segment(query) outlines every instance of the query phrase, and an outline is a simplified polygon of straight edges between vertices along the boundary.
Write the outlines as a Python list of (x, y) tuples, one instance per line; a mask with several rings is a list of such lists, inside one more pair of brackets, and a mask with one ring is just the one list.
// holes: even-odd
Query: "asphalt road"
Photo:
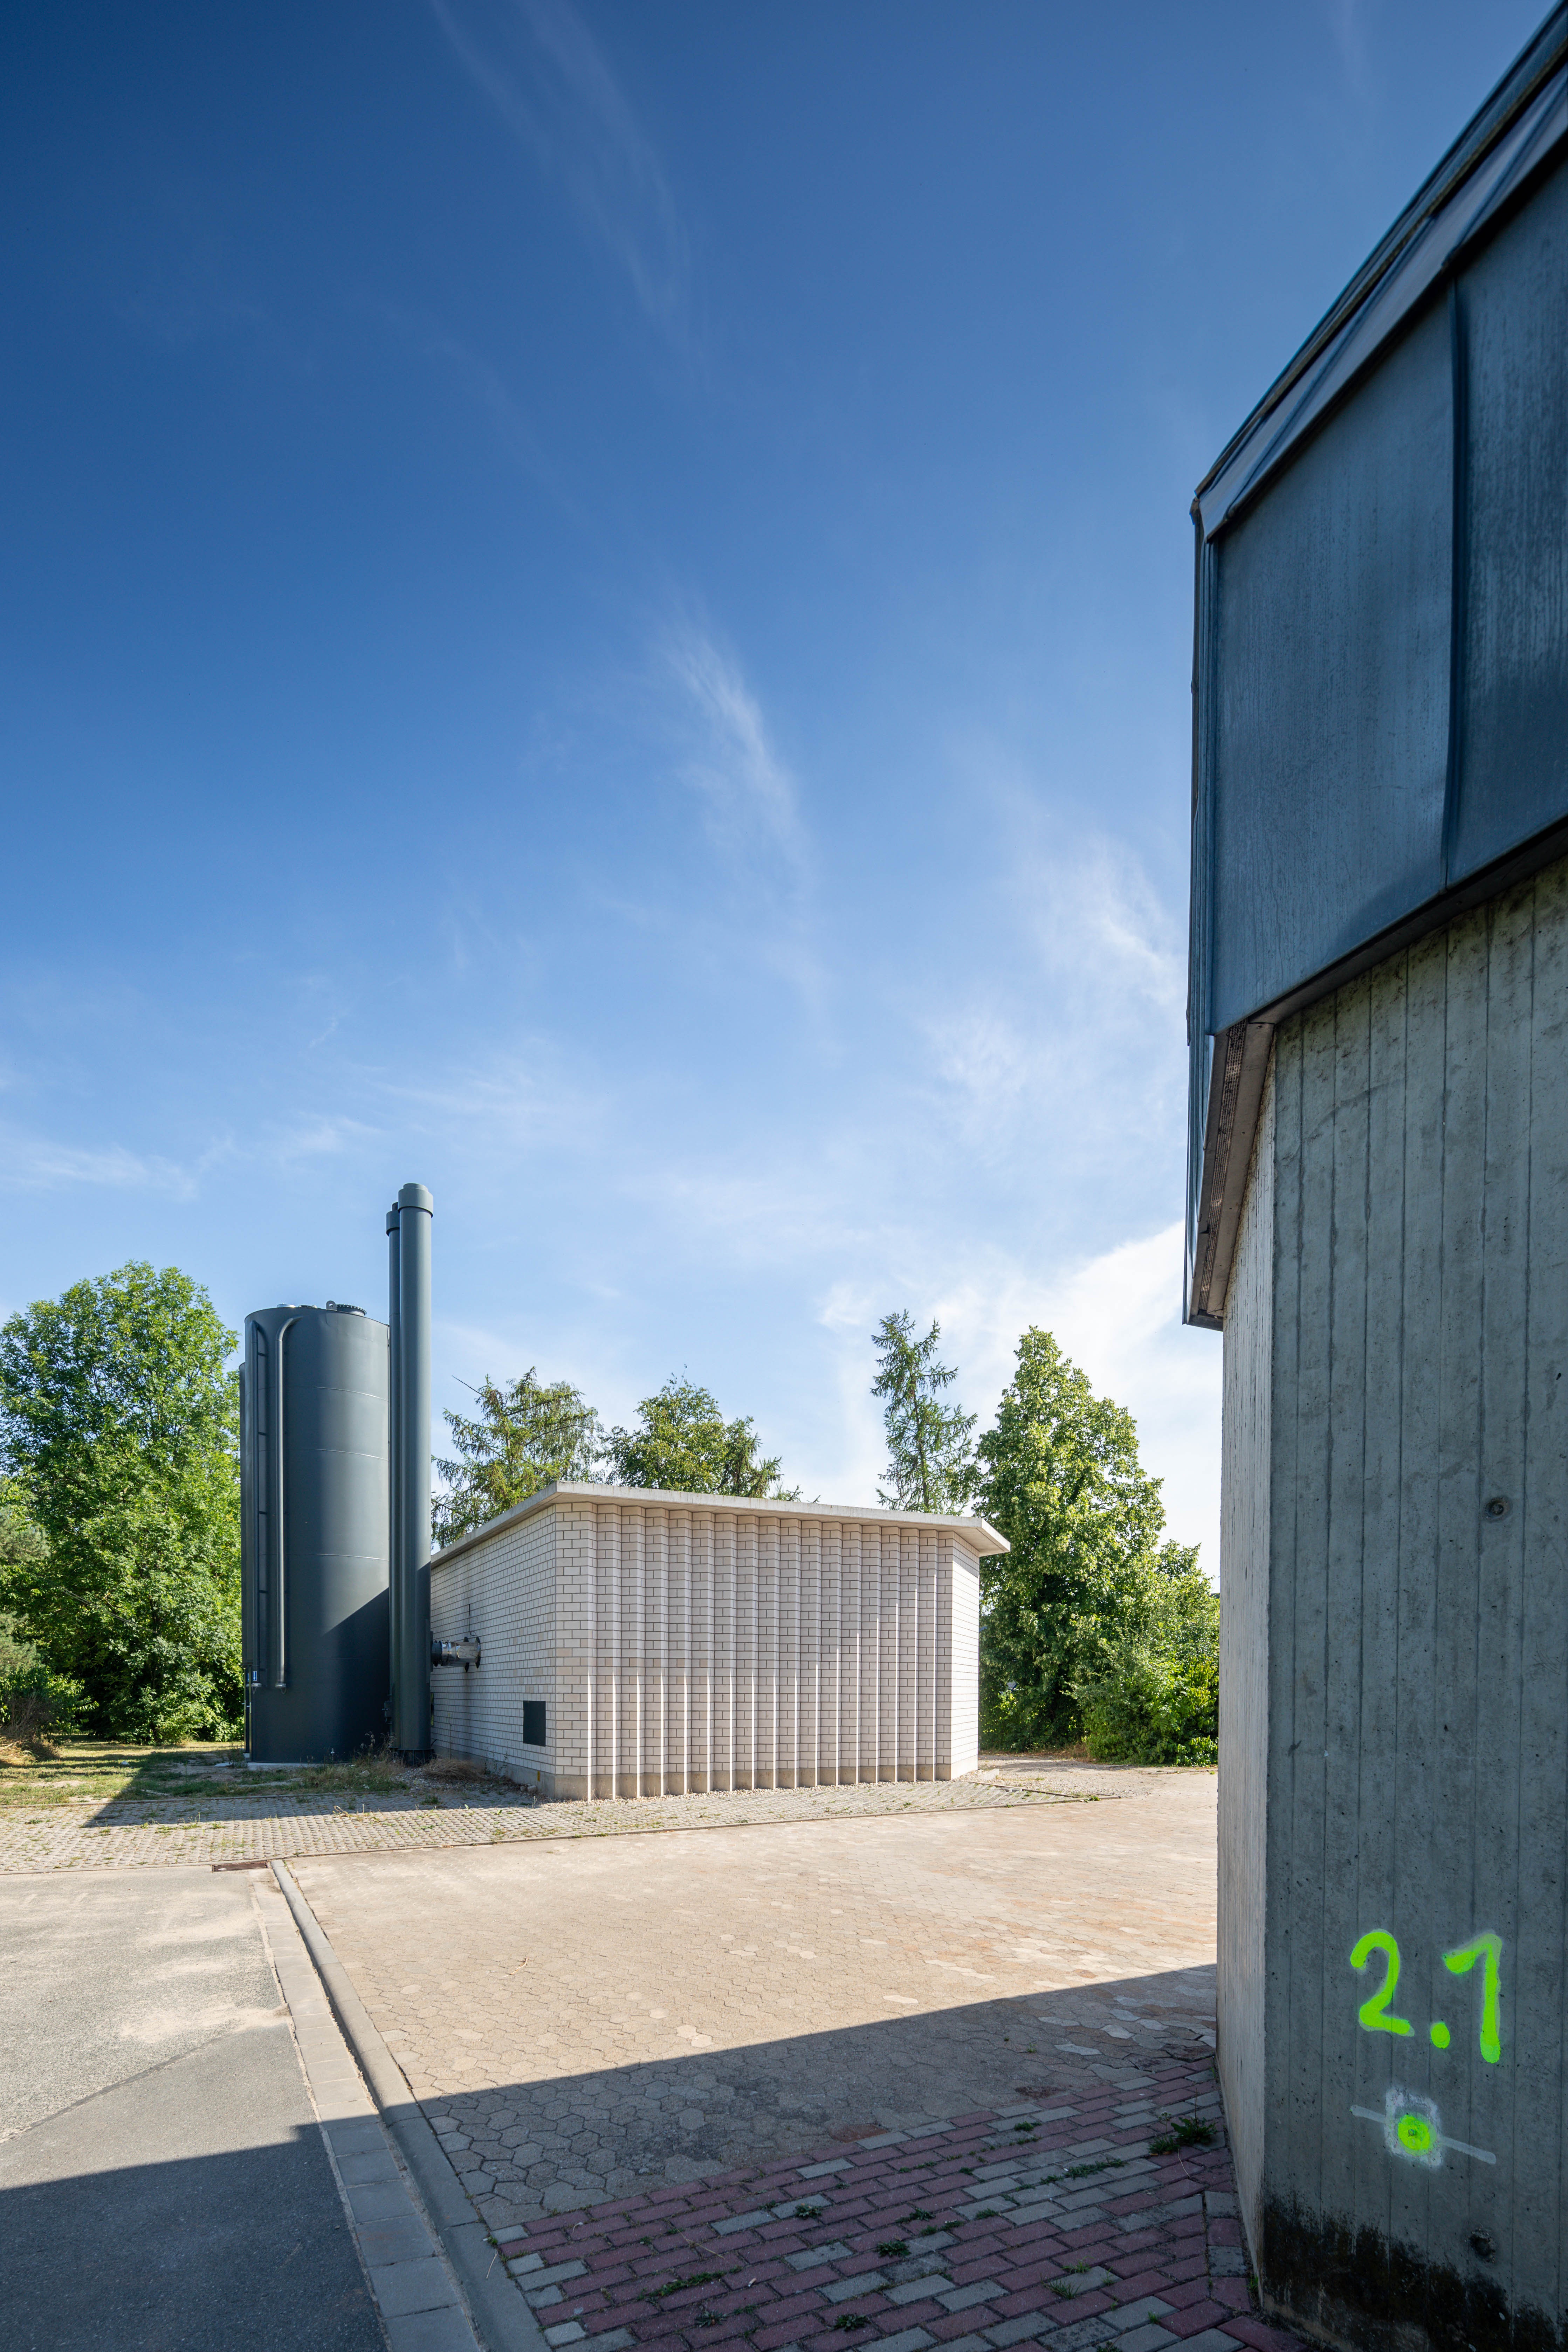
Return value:
[(175, 1868), (122, 1873), (56, 1873), (0, 1882), (0, 2352), (386, 2352), (315, 2117), (247, 1874)]

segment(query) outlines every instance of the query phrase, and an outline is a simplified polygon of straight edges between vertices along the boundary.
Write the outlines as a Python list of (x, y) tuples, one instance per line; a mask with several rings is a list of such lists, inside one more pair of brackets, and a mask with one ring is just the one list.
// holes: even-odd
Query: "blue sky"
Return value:
[(230, 1321), (277, 1298), (384, 1302), (384, 1207), (409, 1178), (436, 1192), (437, 1401), (529, 1365), (577, 1381), (611, 1421), (682, 1369), (747, 1413), (809, 1495), (868, 1501), (881, 1461), (868, 1330), (889, 1307), (941, 1317), (966, 1403), (989, 1416), (1023, 1327), (1042, 1320), (1137, 1417), (1176, 1531), (1215, 1566), (1219, 1341), (1179, 1327), (1192, 488), (1533, 26), (1537, 7), (1442, 0), (1084, 8), (998, 0), (325, 0), (135, 6), (13, 0), (0, 38), (5, 369), (0, 391), (0, 744), (8, 854), (0, 954), (0, 1309), (141, 1255), (199, 1276)]

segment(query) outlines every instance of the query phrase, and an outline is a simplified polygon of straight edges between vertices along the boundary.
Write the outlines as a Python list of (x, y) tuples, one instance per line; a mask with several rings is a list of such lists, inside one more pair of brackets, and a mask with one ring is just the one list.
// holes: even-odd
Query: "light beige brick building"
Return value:
[(431, 1567), (431, 1631), (437, 1639), (479, 1638), (481, 1664), (435, 1673), (433, 1737), (437, 1754), (485, 1761), (547, 1794), (570, 1797), (674, 1793), (881, 1780), (944, 1780), (973, 1769), (978, 1755), (979, 1560), (1008, 1547), (984, 1520), (560, 1482), (436, 1556)]

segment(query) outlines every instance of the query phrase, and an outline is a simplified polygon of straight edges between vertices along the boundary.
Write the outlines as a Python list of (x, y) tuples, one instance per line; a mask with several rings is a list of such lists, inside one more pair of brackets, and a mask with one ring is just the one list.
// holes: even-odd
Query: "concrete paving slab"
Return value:
[(382, 2313), (389, 2318), (454, 2306), (456, 2302), (449, 2275), (434, 2253), (370, 2266), (372, 2285)]
[(393, 2220), (380, 2221), (361, 2229), (357, 2233), (361, 2255), (371, 2271), (392, 2263), (430, 2258), (437, 2251), (426, 2223), (410, 2209)]
[(387, 2342), (391, 2352), (471, 2352), (474, 2337), (462, 2314), (449, 2306), (412, 2315), (390, 2316), (385, 2323)]

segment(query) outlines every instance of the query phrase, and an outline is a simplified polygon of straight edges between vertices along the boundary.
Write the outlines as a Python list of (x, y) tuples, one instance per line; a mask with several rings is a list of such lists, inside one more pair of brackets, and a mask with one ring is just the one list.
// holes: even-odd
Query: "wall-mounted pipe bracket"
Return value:
[(432, 1637), (431, 1660), (433, 1665), (462, 1664), (465, 1671), (470, 1666), (479, 1667), (481, 1662), (481, 1644), (479, 1637), (471, 1634), (458, 1640), (448, 1640)]

